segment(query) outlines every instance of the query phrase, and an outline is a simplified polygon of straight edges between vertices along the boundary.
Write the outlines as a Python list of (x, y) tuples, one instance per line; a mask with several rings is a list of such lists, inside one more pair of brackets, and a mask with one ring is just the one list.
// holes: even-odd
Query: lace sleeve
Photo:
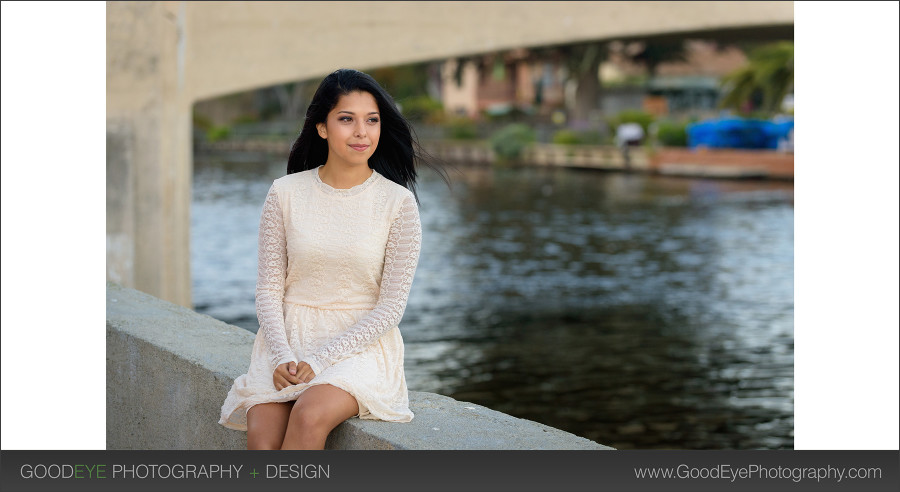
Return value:
[(271, 361), (275, 367), (286, 362), (296, 361), (287, 341), (283, 309), (283, 302), (287, 263), (286, 237), (282, 213), (275, 188), (274, 183), (266, 197), (260, 221), (258, 247), (258, 274), (256, 290), (256, 309), (260, 327), (266, 343)]
[(317, 375), (324, 369), (345, 358), (360, 352), (379, 338), (388, 330), (399, 323), (405, 310), (408, 297), (419, 257), (421, 242), (421, 228), (418, 210), (414, 198), (410, 195), (403, 200), (399, 213), (392, 223), (386, 245), (382, 278), (378, 300), (373, 310), (345, 332), (333, 339), (317, 352), (304, 359)]

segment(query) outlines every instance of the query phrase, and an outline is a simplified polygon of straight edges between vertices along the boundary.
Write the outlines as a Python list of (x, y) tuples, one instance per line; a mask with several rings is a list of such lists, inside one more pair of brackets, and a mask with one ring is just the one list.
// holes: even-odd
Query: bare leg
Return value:
[(247, 450), (277, 450), (281, 448), (291, 411), (292, 401), (283, 403), (268, 403), (255, 405), (248, 410), (247, 417)]
[(281, 449), (324, 449), (326, 439), (329, 433), (338, 425), (344, 421), (358, 414), (360, 408), (355, 398), (344, 390), (331, 385), (315, 385), (303, 392), (293, 406)]

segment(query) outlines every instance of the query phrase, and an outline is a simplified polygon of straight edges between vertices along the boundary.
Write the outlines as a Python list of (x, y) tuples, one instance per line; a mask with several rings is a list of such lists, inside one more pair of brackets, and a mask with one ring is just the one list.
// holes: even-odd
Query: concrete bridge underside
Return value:
[(365, 69), (522, 47), (552, 45), (583, 41), (678, 36), (704, 36), (720, 38), (790, 37), (793, 29), (793, 2), (553, 2), (107, 2), (107, 279), (185, 306), (191, 306), (189, 249), (191, 170), (191, 106), (196, 101), (249, 89), (320, 76), (340, 67)]

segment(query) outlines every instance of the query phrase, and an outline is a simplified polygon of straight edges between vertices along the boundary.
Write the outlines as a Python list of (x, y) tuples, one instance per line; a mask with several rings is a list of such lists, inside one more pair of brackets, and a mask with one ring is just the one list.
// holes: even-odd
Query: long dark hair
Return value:
[(307, 110), (303, 126), (291, 149), (287, 167), (287, 174), (313, 169), (325, 163), (329, 154), (326, 140), (321, 138), (316, 130), (316, 124), (325, 122), (328, 114), (336, 105), (340, 96), (362, 90), (373, 96), (379, 109), (381, 124), (381, 135), (375, 151), (368, 161), (369, 167), (394, 182), (410, 190), (419, 202), (415, 188), (418, 163), (424, 163), (434, 169), (450, 184), (444, 171), (435, 166), (420, 147), (411, 126), (398, 110), (392, 97), (368, 74), (352, 69), (339, 69), (326, 76), (319, 85)]

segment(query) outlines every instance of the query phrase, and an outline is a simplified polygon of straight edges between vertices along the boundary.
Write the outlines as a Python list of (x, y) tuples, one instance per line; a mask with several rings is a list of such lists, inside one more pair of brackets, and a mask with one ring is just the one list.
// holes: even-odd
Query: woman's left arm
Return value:
[(363, 351), (366, 347), (378, 340), (386, 331), (399, 323), (404, 312), (417, 264), (421, 247), (421, 227), (418, 210), (413, 195), (409, 194), (404, 200), (397, 215), (392, 222), (386, 246), (382, 278), (378, 300), (373, 310), (345, 332), (335, 338), (314, 354), (303, 359), (316, 374), (340, 360)]

